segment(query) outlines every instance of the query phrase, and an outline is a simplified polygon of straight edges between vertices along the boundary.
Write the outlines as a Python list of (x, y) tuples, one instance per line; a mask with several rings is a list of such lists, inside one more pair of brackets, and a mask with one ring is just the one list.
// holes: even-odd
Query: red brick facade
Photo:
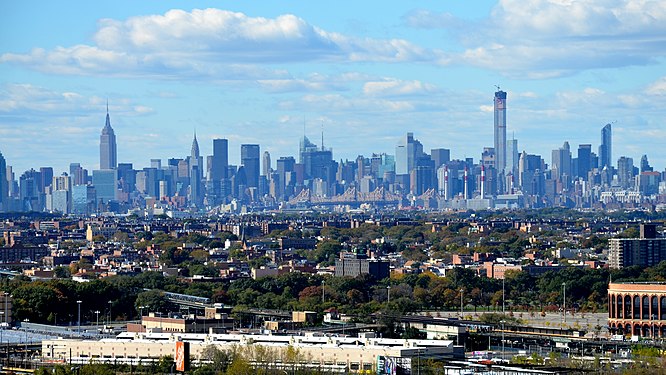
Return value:
[(666, 337), (666, 283), (610, 283), (608, 290), (608, 309), (609, 313), (608, 325), (612, 333), (647, 337)]

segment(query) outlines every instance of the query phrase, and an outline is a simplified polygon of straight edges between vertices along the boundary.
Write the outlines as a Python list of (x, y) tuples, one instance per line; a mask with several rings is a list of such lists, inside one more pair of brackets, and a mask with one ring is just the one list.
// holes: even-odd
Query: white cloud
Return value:
[(575, 1), (553, 0), (500, 0), (486, 19), (470, 21), (455, 19), (450, 14), (425, 11), (415, 11), (405, 15), (406, 24), (413, 27), (446, 29), (457, 35), (465, 47), (464, 51), (453, 58), (454, 62), (473, 65), (501, 72), (508, 77), (519, 79), (543, 79), (571, 75), (583, 70), (620, 67), (651, 64), (666, 56), (666, 2), (642, 0), (583, 0)]
[(437, 89), (436, 86), (416, 80), (406, 81), (395, 79), (386, 79), (379, 81), (374, 81), (366, 82), (363, 86), (363, 91), (365, 95), (372, 96), (390, 96), (413, 95), (421, 95), (434, 93)]
[(661, 77), (660, 79), (651, 84), (646, 88), (645, 93), (649, 95), (658, 96), (665, 95), (666, 93), (666, 77)]
[(280, 108), (286, 110), (303, 109), (307, 109), (315, 112), (319, 111), (324, 112), (367, 112), (374, 113), (410, 111), (415, 109), (415, 105), (409, 101), (403, 100), (392, 100), (372, 98), (365, 98), (349, 97), (338, 94), (326, 94), (320, 95), (308, 94), (297, 100), (285, 100), (280, 103)]
[[(84, 117), (92, 114), (98, 116), (105, 111), (106, 99), (96, 96), (87, 96), (74, 92), (61, 92), (29, 84), (6, 84), (0, 88), (0, 116), (19, 116), (23, 117), (48, 116), (53, 118), (74, 116), (75, 117)], [(111, 111), (127, 116), (140, 115), (153, 112), (152, 108), (140, 105), (132, 105), (130, 100), (126, 98), (116, 98), (111, 101), (110, 106)]]
[(461, 26), (462, 21), (448, 12), (443, 12), (439, 13), (423, 9), (417, 9), (410, 12), (403, 16), (403, 21), (410, 27), (430, 29), (441, 28), (453, 28)]
[(93, 39), (96, 44), (54, 48), (49, 51), (37, 48), (26, 54), (5, 53), (0, 56), (0, 62), (18, 64), (43, 72), (62, 74), (97, 75), (132, 77), (136, 76), (169, 79), (199, 78), (221, 80), (265, 80), (289, 78), (284, 71), (265, 68), (266, 65), (293, 62), (436, 62), (445, 59), (443, 52), (420, 47), (402, 39), (378, 39), (353, 37), (320, 29), (289, 13), (275, 18), (251, 17), (244, 14), (217, 9), (195, 9), (190, 12), (174, 9), (164, 14), (132, 17), (123, 21), (108, 19), (101, 20)]

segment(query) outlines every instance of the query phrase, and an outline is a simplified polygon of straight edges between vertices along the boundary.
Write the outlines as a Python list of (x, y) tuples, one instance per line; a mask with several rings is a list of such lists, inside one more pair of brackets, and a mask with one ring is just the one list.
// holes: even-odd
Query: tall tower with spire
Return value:
[(190, 167), (191, 166), (200, 166), (199, 161), (200, 156), (200, 152), (198, 143), (196, 135), (196, 131), (195, 130), (191, 149)]
[(116, 169), (117, 165), (117, 149), (115, 133), (110, 123), (110, 119), (108, 107), (108, 100), (107, 103), (106, 123), (102, 130), (100, 138), (100, 169), (103, 170)]
[(203, 159), (200, 155), (199, 147), (195, 130), (191, 149), (191, 153), (189, 161), (190, 173), (190, 204), (197, 206), (201, 206), (203, 199), (203, 194), (202, 185), (203, 173), (202, 169), (203, 165)]

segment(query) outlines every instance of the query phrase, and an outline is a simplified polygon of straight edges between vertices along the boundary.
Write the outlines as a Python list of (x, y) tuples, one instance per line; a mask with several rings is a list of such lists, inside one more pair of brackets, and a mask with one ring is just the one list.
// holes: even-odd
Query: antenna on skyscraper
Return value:
[(499, 85), (495, 85), (495, 86), (499, 92), (501, 90)]
[(106, 103), (107, 115), (109, 112), (108, 97)]

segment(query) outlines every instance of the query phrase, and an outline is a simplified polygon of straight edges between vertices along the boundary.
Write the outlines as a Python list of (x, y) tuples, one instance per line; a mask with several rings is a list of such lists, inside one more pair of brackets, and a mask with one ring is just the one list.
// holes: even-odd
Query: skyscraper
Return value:
[(506, 146), (506, 103), (507, 93), (503, 91), (499, 90), (495, 92), (494, 101), (494, 137), (495, 159), (495, 167), (498, 173), (499, 174), (504, 175), (507, 157)]
[(0, 212), (8, 209), (7, 205), (8, 195), (8, 185), (7, 170), (6, 161), (4, 157), (0, 151)]
[(108, 110), (108, 102), (107, 107), (106, 122), (100, 137), (100, 169), (102, 170), (115, 169), (117, 165), (117, 150), (115, 133), (110, 124), (110, 118)]
[(516, 177), (518, 173), (518, 165), (520, 157), (518, 150), (518, 140), (512, 139), (507, 141), (507, 153), (505, 173), (507, 175), (511, 172)]
[(598, 166), (600, 170), (606, 167), (611, 168), (613, 164), (612, 157), (612, 128), (610, 123), (604, 126), (601, 131), (601, 144), (599, 147), (599, 164)]
[(423, 146), (418, 140), (414, 139), (413, 133), (409, 132), (399, 143), (396, 147), (396, 154), (395, 158), (396, 162), (396, 175), (408, 175), (415, 166), (416, 160), (423, 155)]
[(227, 178), (228, 160), (228, 139), (213, 139), (213, 154), (211, 172), (210, 180), (215, 181), (220, 181)]
[(591, 164), (592, 153), (590, 144), (580, 144), (578, 149), (577, 160), (577, 166), (578, 176), (586, 180), (587, 180), (588, 174), (592, 167)]
[(571, 180), (572, 164), (572, 156), (570, 151), (570, 147), (568, 142), (564, 142), (564, 144), (561, 148), (552, 151), (552, 157), (551, 168), (556, 175), (555, 178), (561, 181), (567, 180), (567, 182)]
[(634, 173), (633, 158), (623, 156), (618, 159), (617, 166), (617, 172), (618, 180), (620, 187), (625, 188), (629, 188), (633, 186), (634, 180)]
[(260, 146), (257, 144), (242, 144), (241, 147), (241, 165), (245, 168), (246, 184), (247, 187), (258, 187), (258, 183), (260, 171)]
[(266, 150), (263, 154), (262, 171), (262, 175), (265, 176), (269, 176), (271, 172), (271, 157), (269, 152)]
[(192, 205), (199, 206), (202, 202), (202, 196), (203, 198), (201, 183), (203, 176), (203, 162), (195, 132), (193, 139), (189, 163), (190, 183), (190, 196), (189, 198)]
[(436, 149), (431, 149), (431, 159), (435, 162), (434, 166), (435, 170), (439, 168), (440, 166), (449, 162), (450, 160), (450, 149), (438, 148)]

